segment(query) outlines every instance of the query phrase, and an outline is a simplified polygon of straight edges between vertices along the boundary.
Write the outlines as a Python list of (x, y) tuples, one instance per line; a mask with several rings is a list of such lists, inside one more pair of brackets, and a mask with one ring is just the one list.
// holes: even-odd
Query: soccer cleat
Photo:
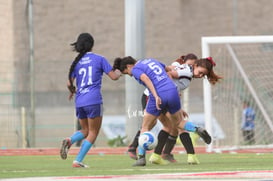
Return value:
[(82, 163), (83, 162), (73, 161), (72, 167), (75, 168), (88, 168), (89, 166)]
[(187, 163), (190, 164), (200, 164), (199, 160), (198, 159), (195, 154), (188, 154), (188, 156)]
[(137, 160), (136, 148), (132, 147), (129, 147), (128, 151), (127, 151), (129, 155), (129, 157), (135, 160)]
[(141, 157), (135, 162), (136, 163), (132, 165), (134, 166), (146, 166), (146, 160), (144, 156), (142, 157)]
[(212, 139), (211, 138), (211, 137), (206, 130), (200, 127), (196, 127), (196, 133), (203, 139), (206, 144), (210, 144)]
[(152, 164), (165, 165), (169, 163), (163, 159), (159, 154), (153, 153), (152, 154), (149, 159), (149, 162), (154, 163)]
[(60, 154), (61, 158), (65, 160), (67, 157), (68, 152), (70, 147), (71, 147), (72, 143), (71, 145), (71, 139), (69, 138), (65, 138), (62, 142), (61, 149), (60, 150)]
[(173, 155), (174, 154), (163, 154), (162, 157), (163, 159), (169, 161), (171, 163), (176, 163), (177, 161), (177, 159), (176, 161)]

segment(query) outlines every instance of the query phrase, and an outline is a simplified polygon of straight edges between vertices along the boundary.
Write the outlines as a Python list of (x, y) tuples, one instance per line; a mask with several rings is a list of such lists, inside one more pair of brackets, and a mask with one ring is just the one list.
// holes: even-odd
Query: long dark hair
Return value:
[(76, 65), (83, 56), (88, 52), (92, 50), (94, 44), (94, 40), (90, 33), (81, 33), (78, 37), (76, 42), (72, 43), (71, 46), (73, 47), (73, 51), (75, 51), (79, 53), (75, 58), (70, 67), (68, 75), (68, 79), (70, 83), (70, 84), (68, 87), (69, 90), (72, 94), (75, 93), (76, 89), (71, 78), (71, 75)]
[(127, 65), (133, 65), (137, 62), (136, 61), (133, 57), (129, 56), (121, 58), (116, 58), (114, 61), (113, 70), (116, 70), (117, 69), (121, 71), (122, 73), (127, 67)]
[(183, 64), (188, 60), (197, 60), (198, 58), (195, 54), (191, 53), (190, 53), (186, 55), (183, 55), (175, 61), (179, 63), (181, 64)]

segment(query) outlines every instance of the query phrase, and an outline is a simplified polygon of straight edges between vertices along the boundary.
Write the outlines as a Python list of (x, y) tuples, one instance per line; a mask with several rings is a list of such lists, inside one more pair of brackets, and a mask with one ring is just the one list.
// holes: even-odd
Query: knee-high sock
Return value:
[(185, 132), (184, 132), (179, 135), (180, 137), (180, 139), (188, 155), (189, 154), (195, 154), (194, 148), (192, 142), (191, 138), (190, 137), (189, 133)]
[(89, 151), (93, 144), (89, 142), (89, 141), (85, 139), (83, 142), (79, 152), (76, 158), (76, 161), (81, 162), (82, 162), (82, 161), (86, 155), (88, 151)]
[(140, 129), (135, 136), (133, 141), (129, 146), (130, 148), (128, 149), (137, 149), (138, 145), (138, 140), (140, 133)]
[(154, 151), (154, 153), (161, 155), (163, 149), (166, 143), (166, 141), (169, 135), (169, 133), (165, 132), (167, 131), (161, 130), (158, 135), (158, 143)]
[(139, 146), (138, 147), (138, 154), (140, 158), (144, 156), (145, 156), (146, 150)]
[(72, 144), (78, 141), (82, 141), (80, 140), (84, 139), (84, 134), (82, 132), (78, 131), (77, 131), (69, 138), (71, 138), (71, 142)]
[(171, 152), (173, 149), (176, 143), (177, 137), (178, 136), (173, 136), (169, 135), (167, 140), (166, 141), (165, 148), (164, 146), (163, 154), (171, 154)]

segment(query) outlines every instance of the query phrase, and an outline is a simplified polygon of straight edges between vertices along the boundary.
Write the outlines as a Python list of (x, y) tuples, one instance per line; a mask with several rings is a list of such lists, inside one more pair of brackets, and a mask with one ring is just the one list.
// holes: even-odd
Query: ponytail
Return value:
[(223, 78), (223, 77), (216, 74), (215, 74), (213, 70), (211, 70), (207, 76), (207, 77), (209, 81), (212, 85), (217, 84), (215, 83), (219, 82), (219, 80)]
[(72, 93), (72, 94), (76, 92), (76, 88), (73, 84), (73, 79), (72, 81), (71, 75), (74, 70), (75, 67), (79, 61), (84, 55), (85, 53), (83, 52), (81, 53), (79, 53), (72, 63), (69, 70), (68, 77), (68, 78), (70, 85), (68, 85), (68, 90), (69, 88), (70, 93)]
[(76, 92), (76, 88), (73, 84), (73, 81), (71, 77), (73, 71), (77, 64), (81, 59), (87, 52), (92, 51), (93, 46), (94, 44), (94, 40), (92, 36), (88, 33), (81, 33), (78, 37), (76, 42), (72, 43), (71, 46), (73, 47), (73, 51), (75, 51), (79, 53), (72, 63), (69, 70), (68, 77), (69, 83), (68, 88), (71, 94), (73, 94)]
[(119, 70), (121, 71), (119, 72), (123, 72), (127, 67), (127, 65), (133, 65), (137, 62), (136, 61), (133, 57), (129, 56), (121, 58), (119, 58), (119, 57), (114, 60), (113, 69), (114, 70), (118, 69)]
[(196, 54), (190, 53), (186, 55), (183, 55), (178, 59), (175, 61), (181, 64), (187, 63), (185, 62), (188, 60), (196, 60), (199, 58), (195, 55)]

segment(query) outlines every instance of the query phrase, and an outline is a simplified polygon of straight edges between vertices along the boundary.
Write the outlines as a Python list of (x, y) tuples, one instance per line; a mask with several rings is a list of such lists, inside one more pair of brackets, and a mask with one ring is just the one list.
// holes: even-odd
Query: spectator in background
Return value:
[(255, 122), (254, 124), (255, 116), (255, 111), (250, 107), (249, 102), (245, 101), (243, 104), (242, 121), (241, 128), (243, 136), (244, 142), (246, 144), (254, 144), (255, 142), (255, 137), (254, 139), (255, 133), (254, 135)]

